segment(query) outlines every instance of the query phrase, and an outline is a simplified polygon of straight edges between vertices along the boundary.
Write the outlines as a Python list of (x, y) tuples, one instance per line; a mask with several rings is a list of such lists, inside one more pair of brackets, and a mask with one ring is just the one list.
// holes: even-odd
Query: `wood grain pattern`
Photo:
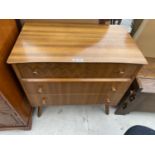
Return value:
[(13, 63), (48, 62), (82, 62), (89, 63), (87, 62), (118, 63), (143, 64), (147, 63), (144, 57), (141, 52), (137, 47), (133, 40), (128, 33), (123, 27), (115, 25), (109, 26), (102, 25), (80, 24), (73, 24), (67, 23), (69, 24), (53, 23), (25, 23), (22, 31), (16, 43), (10, 56), (9, 55), (8, 63)]
[(8, 63), (11, 63), (21, 83), (32, 106), (39, 107), (38, 110), (43, 106), (58, 104), (106, 104), (106, 110), (107, 114), (109, 105), (115, 106), (119, 102), (134, 79), (137, 73), (144, 63), (145, 65), (147, 62), (142, 54), (135, 44), (133, 40), (124, 28), (120, 26), (110, 26), (83, 24), (34, 23), (26, 23), (20, 35), (8, 60)]
[[(52, 95), (52, 92), (46, 94), (42, 93), (38, 94), (32, 93), (27, 93), (27, 95), (30, 101), (32, 106), (36, 107), (41, 106), (53, 105), (60, 104), (82, 104), (103, 104), (107, 103), (107, 99), (109, 101), (108, 104), (112, 106), (116, 106), (120, 100), (123, 96), (126, 91), (126, 86), (122, 85), (117, 92), (114, 92), (109, 89), (105, 92), (99, 91), (93, 92), (95, 91), (88, 91), (87, 87), (83, 88), (86, 90), (82, 90), (82, 88), (81, 88), (78, 90), (73, 89), (73, 87), (69, 87), (72, 89), (68, 89), (65, 93), (65, 87), (63, 87), (57, 91), (57, 89)], [(81, 87), (83, 86), (81, 85), (80, 85)], [(73, 90), (74, 92), (71, 91)], [(58, 92), (59, 90), (59, 94)]]
[(37, 23), (35, 22), (40, 23), (46, 23), (44, 22), (49, 23), (71, 23), (86, 24), (99, 24), (99, 19), (22, 19), (22, 23), (28, 22), (33, 23)]
[[(114, 96), (108, 96), (107, 94), (103, 94), (99, 93), (101, 94), (53, 94), (55, 95), (49, 94), (39, 94), (41, 95), (34, 94), (28, 95), (28, 97), (30, 101), (32, 106), (37, 107), (43, 106), (58, 105), (68, 105), (70, 104), (77, 105), (81, 104), (79, 105), (85, 104), (83, 105), (90, 104), (105, 104), (107, 102), (107, 98), (109, 100), (108, 105), (113, 106), (114, 106), (118, 103), (122, 96), (122, 94), (118, 94)], [(117, 96), (119, 95), (119, 97)]]
[(39, 82), (35, 83), (31, 82), (24, 82), (24, 84), (25, 90), (30, 101), (33, 106), (42, 106), (56, 104), (101, 104), (105, 103), (107, 99), (110, 101), (109, 104), (115, 106), (121, 98), (130, 84), (130, 82), (101, 82), (103, 83), (89, 82), (88, 81), (83, 83), (79, 82), (72, 83), (72, 82), (63, 83), (59, 82), (58, 83), (52, 82), (43, 83)]
[(23, 79), (24, 78), (131, 78), (138, 72), (141, 67), (141, 65), (130, 64), (126, 64), (102, 63), (58, 63), (27, 63), (25, 64), (18, 64), (16, 65)]
[(68, 94), (57, 94), (53, 95), (49, 94), (43, 94), (39, 95), (33, 94), (32, 95), (28, 95), (28, 97), (30, 101), (32, 106), (37, 107), (41, 106), (42, 108), (42, 106), (59, 105), (67, 105), (72, 104), (77, 105), (82, 104), (86, 105), (87, 104), (103, 104), (103, 100), (104, 96), (101, 94), (76, 94), (72, 95)]
[(88, 94), (101, 93), (108, 93), (113, 94), (122, 93), (127, 89), (130, 84), (130, 80), (129, 82), (99, 82), (101, 83), (95, 82), (91, 82), (87, 81), (83, 83), (83, 82), (62, 82), (24, 82), (24, 85), (26, 89), (26, 92), (30, 94), (79, 94), (79, 93), (83, 94), (90, 93)]
[(21, 80), (24, 82), (35, 82), (33, 83), (38, 82), (43, 83), (52, 82), (57, 83), (64, 82), (62, 83), (72, 82), (70, 83), (80, 82), (84, 83), (85, 82), (97, 83), (110, 82), (129, 82), (132, 80), (129, 78), (22, 78)]
[[(32, 106), (37, 107), (44, 106), (46, 106), (42, 104), (42, 98), (47, 98), (47, 94), (49, 96), (46, 105), (53, 105), (53, 103), (63, 104), (77, 104), (75, 103), (84, 104), (89, 104), (89, 102), (88, 98), (94, 98), (92, 103), (97, 104), (99, 103), (97, 100), (94, 100), (95, 98), (100, 96), (101, 93), (101, 96), (104, 89), (104, 96), (100, 97), (102, 98), (102, 102), (100, 102), (101, 103), (105, 103), (107, 98), (109, 99), (110, 98), (111, 103), (108, 104), (114, 105), (113, 106), (117, 104), (129, 86), (132, 80), (133, 79), (127, 78), (67, 78), (49, 78), (49, 79), (42, 76), (42, 78), (22, 78), (21, 72), (19, 72), (19, 68), (17, 66), (20, 64), (13, 64), (14, 70), (15, 70), (22, 85)], [(100, 72), (102, 72), (103, 68), (99, 67), (100, 68)], [(139, 66), (136, 70), (135, 75), (139, 69)], [(78, 96), (83, 95), (82, 99)], [(58, 100), (60, 101), (55, 101), (59, 98), (62, 98)], [(41, 91), (43, 92), (41, 93), (36, 93)], [(44, 95), (46, 96), (39, 96), (41, 95), (45, 94)], [(72, 98), (68, 100), (69, 96), (70, 97)], [(61, 68), (59, 72), (61, 73)], [(28, 76), (25, 73), (26, 77)], [(105, 71), (106, 73), (106, 68)], [(92, 74), (93, 76), (93, 71)], [(38, 99), (36, 98), (39, 97)], [(73, 101), (74, 98), (74, 103)]]
[(0, 116), (0, 130), (3, 129), (8, 128), (15, 129), (15, 127), (27, 127), (29, 120), (31, 116), (31, 109), (30, 105), (25, 102), (21, 87), (20, 87), (18, 82), (11, 68), (12, 67), (5, 63), (9, 55), (18, 35), (18, 31), (15, 20), (0, 20), (0, 103)]

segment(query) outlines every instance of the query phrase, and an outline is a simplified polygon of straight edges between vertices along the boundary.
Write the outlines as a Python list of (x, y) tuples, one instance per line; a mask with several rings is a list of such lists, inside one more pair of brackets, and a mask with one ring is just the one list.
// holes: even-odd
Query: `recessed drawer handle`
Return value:
[(46, 103), (46, 97), (43, 97), (42, 100), (42, 104), (45, 105)]
[(115, 92), (117, 91), (116, 87), (112, 86), (112, 91)]
[(43, 90), (40, 86), (38, 89), (38, 93), (43, 93)]

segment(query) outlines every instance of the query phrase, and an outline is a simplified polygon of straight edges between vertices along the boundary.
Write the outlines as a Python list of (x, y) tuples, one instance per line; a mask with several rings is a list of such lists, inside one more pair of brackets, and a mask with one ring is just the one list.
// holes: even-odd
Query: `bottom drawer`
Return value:
[(102, 96), (98, 94), (91, 95), (83, 94), (85, 95), (79, 94), (59, 94), (51, 95), (44, 94), (40, 95), (30, 95), (29, 98), (31, 102), (32, 106), (41, 106), (52, 105), (56, 105), (73, 104), (99, 104), (103, 103), (103, 96)]
[(73, 104), (103, 104), (107, 101), (110, 103), (108, 104), (114, 106), (118, 103), (122, 96), (122, 94), (118, 94), (112, 97), (108, 96), (109, 95), (99, 94), (57, 94), (53, 95), (47, 94), (42, 94), (38, 95), (37, 94), (33, 95), (28, 95), (29, 100), (32, 106), (36, 107), (38, 106), (55, 105)]

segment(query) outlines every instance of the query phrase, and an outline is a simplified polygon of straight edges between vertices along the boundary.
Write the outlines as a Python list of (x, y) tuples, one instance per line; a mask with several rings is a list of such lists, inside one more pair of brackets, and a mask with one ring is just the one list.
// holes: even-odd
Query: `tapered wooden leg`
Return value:
[(109, 105), (108, 104), (104, 104), (105, 112), (108, 116), (109, 113)]
[(42, 114), (42, 107), (39, 106), (38, 109), (38, 113), (37, 114), (39, 118)]

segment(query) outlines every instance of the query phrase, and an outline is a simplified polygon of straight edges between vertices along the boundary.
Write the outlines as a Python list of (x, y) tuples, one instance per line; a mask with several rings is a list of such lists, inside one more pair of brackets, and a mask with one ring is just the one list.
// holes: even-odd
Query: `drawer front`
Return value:
[(129, 87), (130, 83), (128, 82), (24, 82), (24, 86), (27, 93), (30, 94), (92, 94), (109, 93), (113, 95), (113, 94), (124, 93), (127, 88)]
[(81, 94), (58, 94), (54, 95), (46, 94), (42, 94), (40, 95), (29, 95), (28, 97), (31, 102), (31, 105), (35, 107), (36, 106), (40, 106), (57, 105), (64, 105), (71, 104), (75, 105), (82, 104), (99, 104), (103, 103), (103, 95), (99, 94), (83, 94), (85, 95)]
[(120, 100), (124, 94), (125, 92), (123, 93), (112, 94), (108, 93), (104, 94), (103, 93), (97, 94), (27, 94), (29, 100), (32, 106), (36, 107), (39, 106), (56, 105), (72, 104), (76, 105), (81, 104), (101, 104), (108, 103), (108, 104), (113, 106), (117, 105), (117, 104)]
[(129, 64), (109, 64), (103, 63), (105, 64), (99, 63), (31, 63), (27, 64), (17, 64), (17, 67), (20, 73), (22, 78), (130, 78), (135, 75), (141, 66), (137, 65)]

